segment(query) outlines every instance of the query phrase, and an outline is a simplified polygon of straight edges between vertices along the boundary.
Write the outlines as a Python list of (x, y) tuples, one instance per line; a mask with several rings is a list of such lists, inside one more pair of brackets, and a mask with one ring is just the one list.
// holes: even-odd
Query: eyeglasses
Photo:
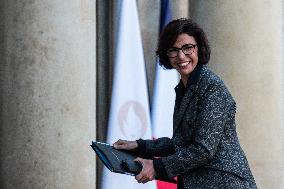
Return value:
[(184, 45), (180, 48), (173, 47), (168, 49), (166, 52), (168, 57), (170, 58), (174, 58), (178, 56), (180, 50), (182, 50), (182, 51), (185, 55), (189, 55), (193, 53), (195, 48), (198, 45), (196, 44), (186, 44)]

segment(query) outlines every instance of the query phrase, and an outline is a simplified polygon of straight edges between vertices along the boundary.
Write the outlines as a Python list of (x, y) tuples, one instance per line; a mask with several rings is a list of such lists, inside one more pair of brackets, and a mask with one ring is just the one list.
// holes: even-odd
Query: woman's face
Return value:
[(180, 34), (177, 38), (172, 48), (169, 49), (168, 52), (172, 50), (177, 50), (177, 48), (183, 48), (179, 50), (178, 49), (178, 53), (176, 57), (170, 57), (168, 54), (170, 62), (173, 68), (177, 70), (180, 73), (181, 77), (185, 79), (188, 78), (191, 73), (195, 68), (198, 62), (198, 49), (197, 44), (194, 38), (195, 37), (190, 36), (187, 34)]

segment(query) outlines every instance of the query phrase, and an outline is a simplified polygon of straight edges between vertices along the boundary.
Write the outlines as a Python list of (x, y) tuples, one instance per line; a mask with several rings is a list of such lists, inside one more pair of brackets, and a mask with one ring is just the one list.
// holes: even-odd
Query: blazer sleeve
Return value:
[(173, 140), (167, 137), (163, 137), (153, 140), (143, 140), (141, 139), (137, 140), (138, 144), (138, 148), (139, 154), (143, 155), (144, 158), (151, 158), (159, 156), (160, 157), (168, 156), (174, 153), (174, 146), (172, 141)]
[[(177, 147), (175, 153), (169, 156), (154, 160), (154, 166), (156, 173), (157, 177), (165, 177), (169, 178), (185, 173), (194, 168), (204, 165), (213, 158), (222, 135), (227, 117), (227, 108), (226, 106), (228, 98), (228, 93), (226, 88), (222, 85), (214, 85), (208, 87), (200, 101), (197, 114), (195, 136), (193, 142), (187, 146)], [(164, 169), (159, 169), (159, 167), (163, 167), (164, 165)]]

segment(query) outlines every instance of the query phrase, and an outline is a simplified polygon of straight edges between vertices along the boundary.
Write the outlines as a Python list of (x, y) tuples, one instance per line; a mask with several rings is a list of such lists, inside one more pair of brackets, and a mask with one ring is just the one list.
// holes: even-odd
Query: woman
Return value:
[(220, 78), (206, 67), (210, 57), (210, 48), (205, 33), (196, 23), (189, 19), (179, 19), (171, 22), (164, 29), (159, 39), (157, 54), (160, 60), (160, 64), (167, 69), (175, 69), (179, 72), (181, 79), (175, 89), (176, 93), (173, 127), (173, 136), (171, 139), (166, 137), (155, 140), (143, 140), (131, 141), (119, 140), (114, 143), (114, 148), (119, 149), (132, 150), (151, 158), (157, 156), (162, 158), (154, 159), (148, 159), (136, 158), (143, 166), (142, 171), (136, 176), (136, 180), (141, 183), (145, 183), (155, 178), (166, 179), (178, 176), (178, 189), (194, 189), (229, 188), (236, 189), (240, 188), (253, 189), (257, 188), (244, 153), (240, 146), (236, 132), (235, 121), (235, 113), (236, 109), (235, 102), (228, 90)]

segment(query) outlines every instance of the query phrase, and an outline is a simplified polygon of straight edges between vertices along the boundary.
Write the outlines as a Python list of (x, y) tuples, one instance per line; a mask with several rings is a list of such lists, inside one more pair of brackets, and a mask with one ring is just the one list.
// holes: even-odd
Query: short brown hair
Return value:
[(205, 33), (202, 28), (199, 27), (197, 23), (190, 19), (182, 18), (181, 19), (177, 19), (172, 21), (168, 24), (166, 26), (161, 33), (159, 39), (158, 44), (158, 48), (156, 52), (156, 54), (159, 58), (160, 65), (167, 69), (171, 69), (173, 68), (170, 63), (169, 59), (166, 53), (167, 50), (174, 44), (176, 40), (179, 35), (184, 33), (189, 35), (190, 36), (194, 37), (197, 43), (198, 49), (198, 63), (201, 64), (207, 64), (210, 58), (210, 54), (211, 52), (209, 44)]

